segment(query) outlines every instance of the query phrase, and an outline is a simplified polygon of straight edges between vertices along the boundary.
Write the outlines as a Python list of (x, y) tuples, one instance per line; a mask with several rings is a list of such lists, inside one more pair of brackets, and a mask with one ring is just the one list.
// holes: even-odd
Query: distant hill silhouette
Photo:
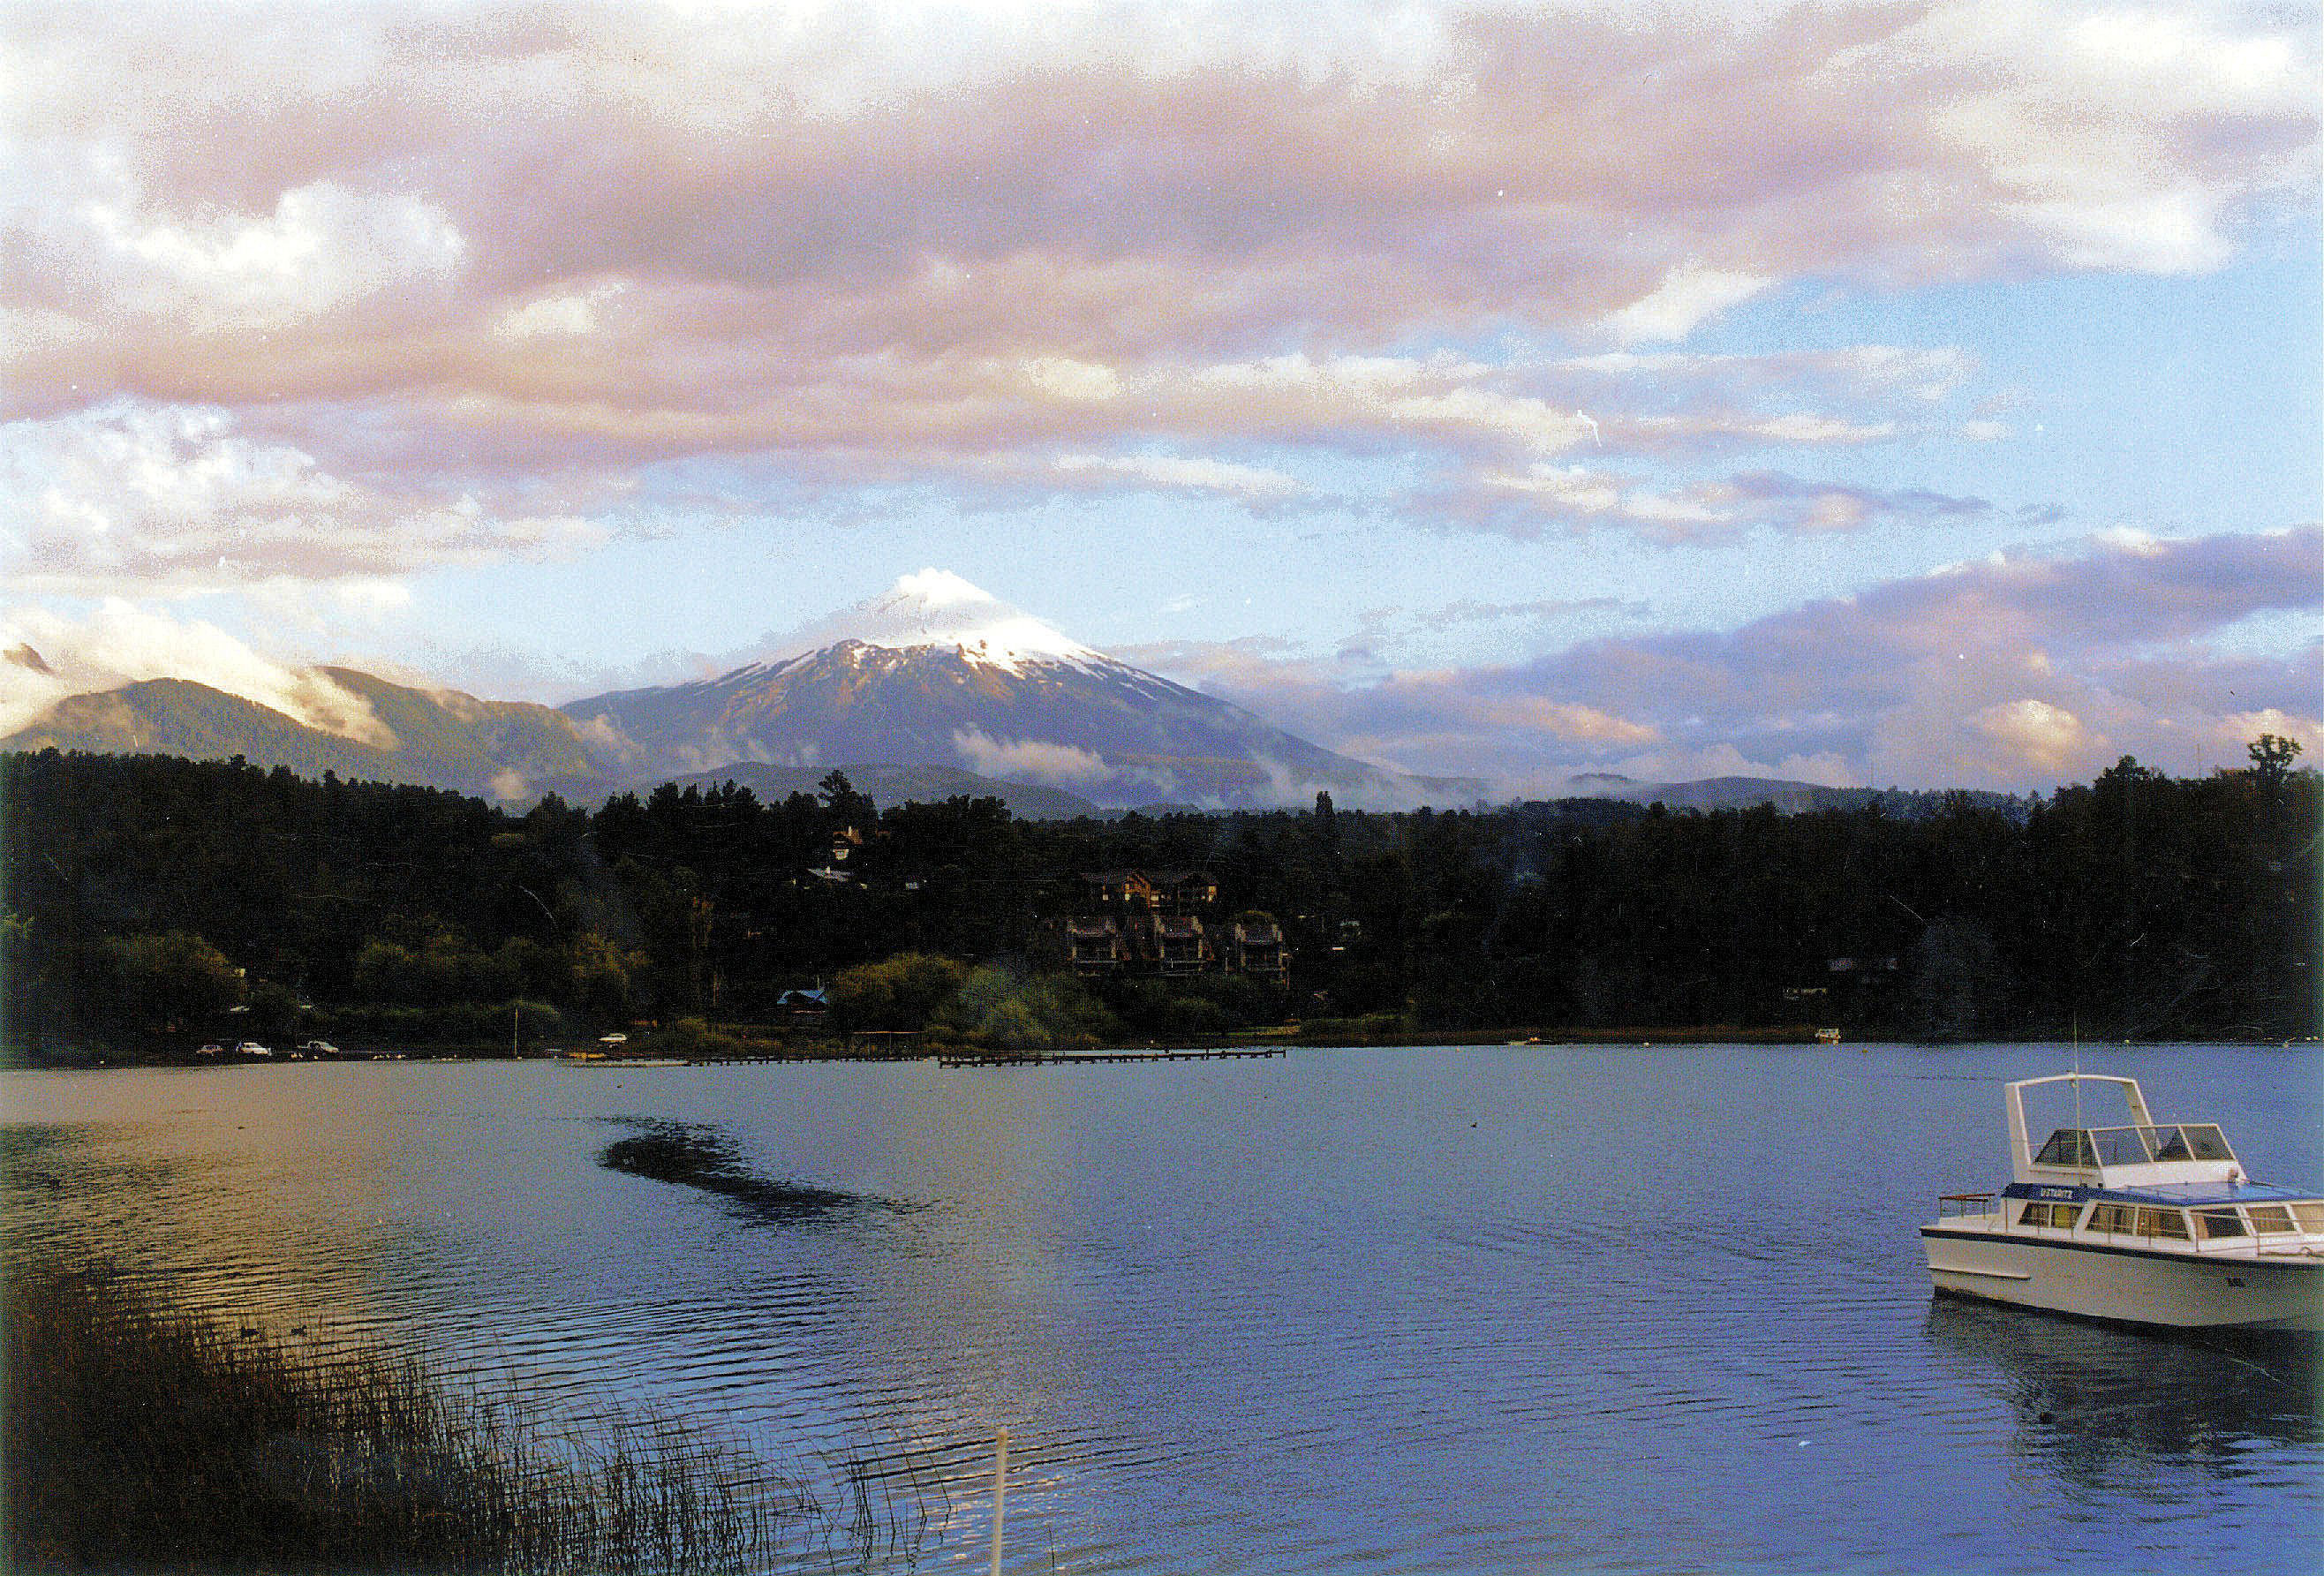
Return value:
[(1064, 819), (1107, 815), (1089, 799), (1055, 788), (986, 778), (957, 768), (857, 762), (831, 767), (799, 767), (740, 760), (710, 770), (687, 774), (671, 779), (679, 787), (697, 786), (706, 790), (730, 781), (751, 789), (761, 800), (780, 799), (793, 793), (816, 794), (819, 783), (835, 769), (846, 776), (852, 786), (882, 807), (906, 802), (938, 802), (959, 796), (1001, 798), (1019, 819)]

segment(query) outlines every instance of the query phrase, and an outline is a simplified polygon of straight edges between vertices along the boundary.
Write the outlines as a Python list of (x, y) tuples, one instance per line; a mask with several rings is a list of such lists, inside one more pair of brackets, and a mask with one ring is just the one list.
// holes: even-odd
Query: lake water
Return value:
[[(2301, 1571), (2324, 1569), (2324, 1417), (2312, 1352), (2216, 1349), (1931, 1297), (1916, 1230), (1940, 1194), (2005, 1179), (1999, 1083), (2065, 1069), (2061, 1046), (1296, 1049), (1283, 1060), (947, 1070), (928, 1063), (647, 1068), (429, 1063), (0, 1074), (13, 1157), (5, 1219), (12, 1241), (92, 1237), (201, 1299), (285, 1330), (420, 1332), (462, 1364), (515, 1368), (576, 1405), (643, 1397), (713, 1422), (837, 1496), (849, 1459), (881, 1460), (879, 1519), (911, 1528), (900, 1566), (983, 1568), (993, 1428), (1011, 1430), (1008, 1567), (1014, 1571)], [(2324, 1183), (2324, 1056), (2262, 1048), (2084, 1049), (2088, 1068), (2140, 1076), (2159, 1117), (2217, 1120), (2261, 1178)]]

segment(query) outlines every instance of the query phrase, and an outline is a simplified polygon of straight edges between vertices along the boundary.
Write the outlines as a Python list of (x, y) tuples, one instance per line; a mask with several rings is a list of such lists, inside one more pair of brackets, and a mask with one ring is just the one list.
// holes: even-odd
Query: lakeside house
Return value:
[(777, 1009), (796, 1023), (809, 1023), (819, 1021), (827, 1011), (826, 990), (819, 985), (813, 988), (796, 988), (784, 991), (776, 1001)]
[(1231, 927), (1231, 966), (1236, 971), (1281, 985), (1286, 984), (1290, 954), (1278, 924), (1269, 916), (1253, 913), (1238, 919)]
[(1070, 966), (1078, 977), (1102, 977), (1120, 971), (1135, 958), (1117, 919), (1111, 917), (1074, 917), (1065, 921), (1065, 933)]
[(1084, 872), (1080, 875), (1081, 911), (1065, 919), (1062, 928), (1070, 967), (1078, 977), (1095, 978), (1126, 972), (1181, 979), (1213, 972), (1242, 972), (1281, 985), (1286, 984), (1291, 952), (1274, 917), (1253, 910), (1223, 926), (1217, 915), (1218, 884), (1207, 871), (1133, 870)]
[(1080, 876), (1085, 912), (1192, 916), (1216, 906), (1217, 881), (1206, 871), (1166, 870), (1147, 871), (1133, 869), (1110, 871), (1084, 872)]
[(1158, 916), (1154, 919), (1153, 933), (1157, 971), (1167, 977), (1200, 973), (1216, 960), (1205, 935), (1202, 919), (1192, 916)]

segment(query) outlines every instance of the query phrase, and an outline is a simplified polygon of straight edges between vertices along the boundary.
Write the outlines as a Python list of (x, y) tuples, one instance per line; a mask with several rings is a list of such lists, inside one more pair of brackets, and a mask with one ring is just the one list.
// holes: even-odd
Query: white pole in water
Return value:
[(1001, 1576), (1003, 1547), (1003, 1516), (1009, 1438), (1008, 1430), (1003, 1426), (998, 1430), (996, 1443), (996, 1460), (992, 1523), (991, 1576)]

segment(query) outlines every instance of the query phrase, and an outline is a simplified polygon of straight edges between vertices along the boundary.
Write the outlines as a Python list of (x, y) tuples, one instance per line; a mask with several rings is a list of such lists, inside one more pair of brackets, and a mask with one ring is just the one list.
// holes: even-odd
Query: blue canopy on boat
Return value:
[(2249, 1203), (2278, 1203), (2317, 1199), (2320, 1195), (2261, 1183), (2209, 1183), (2155, 1184), (2138, 1187), (2095, 1188), (2077, 1184), (2012, 1183), (2004, 1189), (2004, 1197), (2080, 1203), (2101, 1202), (2169, 1207), (2197, 1207)]

